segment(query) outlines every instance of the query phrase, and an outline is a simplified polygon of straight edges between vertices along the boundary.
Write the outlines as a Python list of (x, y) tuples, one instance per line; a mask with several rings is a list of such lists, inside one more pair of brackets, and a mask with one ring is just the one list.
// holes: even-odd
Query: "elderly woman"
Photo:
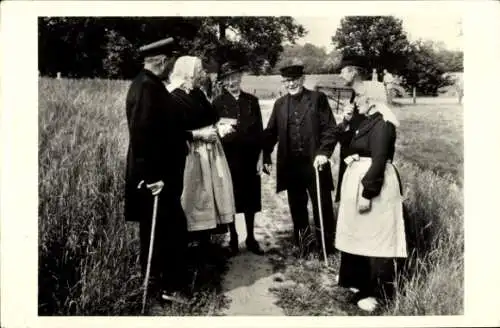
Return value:
[[(263, 125), (259, 103), (256, 97), (241, 90), (242, 75), (243, 69), (235, 62), (227, 62), (222, 65), (219, 76), (223, 86), (223, 91), (214, 101), (214, 106), (221, 117), (233, 119), (237, 130), (221, 139), (229, 165), (233, 181), (236, 209), (236, 213), (244, 213), (247, 233), (246, 242), (247, 250), (259, 255), (264, 254), (255, 238), (254, 231), (254, 225), (255, 213), (261, 211), (261, 181), (259, 173), (259, 155), (262, 150), (262, 141)], [(238, 237), (234, 222), (230, 226), (230, 247), (233, 254), (239, 253)]]
[(356, 130), (349, 145), (348, 154), (345, 160), (347, 167), (343, 178), (337, 225), (336, 248), (341, 251), (341, 260), (338, 285), (349, 288), (356, 293), (355, 299), (360, 308), (370, 312), (376, 309), (380, 300), (389, 299), (393, 296), (396, 260), (407, 256), (403, 215), (401, 185), (398, 173), (392, 163), (395, 151), (396, 127), (400, 124), (385, 101), (385, 88), (381, 82), (366, 81), (353, 87), (357, 96), (355, 100), (359, 113), (365, 117)]
[(173, 99), (173, 103), (177, 110), (183, 114), (185, 129), (192, 131), (194, 140), (189, 144), (189, 152), (186, 162), (184, 178), (184, 188), (181, 201), (187, 220), (188, 231), (197, 233), (201, 242), (208, 243), (210, 239), (210, 231), (221, 225), (226, 225), (232, 222), (235, 212), (234, 198), (230, 172), (217, 130), (216, 125), (219, 120), (219, 116), (200, 88), (202, 82), (205, 78), (206, 74), (202, 66), (202, 62), (198, 57), (184, 56), (177, 59), (170, 76), (170, 83), (168, 87)]

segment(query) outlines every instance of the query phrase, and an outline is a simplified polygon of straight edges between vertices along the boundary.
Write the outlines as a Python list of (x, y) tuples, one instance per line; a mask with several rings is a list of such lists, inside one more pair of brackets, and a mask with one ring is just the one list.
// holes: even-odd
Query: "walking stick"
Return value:
[(153, 210), (150, 241), (149, 249), (147, 265), (145, 278), (144, 283), (143, 297), (142, 304), (142, 309), (141, 313), (144, 314), (145, 310), (147, 296), (147, 292), (149, 280), (153, 250), (154, 240), (156, 221), (158, 202), (159, 195), (155, 195), (154, 198)]
[(322, 247), (324, 258), (325, 266), (329, 267), (328, 266), (328, 261), (326, 251), (325, 239), (323, 223), (323, 217), (321, 201), (320, 185), (319, 174), (319, 168), (315, 168), (317, 197), (318, 208), (320, 224), (321, 234), (322, 243)]

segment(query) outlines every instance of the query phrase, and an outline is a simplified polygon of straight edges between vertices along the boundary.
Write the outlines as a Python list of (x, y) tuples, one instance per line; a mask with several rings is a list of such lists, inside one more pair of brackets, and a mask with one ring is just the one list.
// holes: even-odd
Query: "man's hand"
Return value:
[(344, 106), (343, 111), (343, 119), (345, 122), (349, 122), (352, 118), (354, 110), (354, 104), (348, 104)]
[(217, 139), (217, 130), (215, 127), (211, 126), (205, 128), (193, 131), (193, 138), (195, 139), (202, 140), (208, 142), (215, 142)]
[(256, 167), (257, 175), (261, 175), (263, 170), (263, 156), (262, 152), (260, 152)]
[(264, 164), (263, 167), (263, 172), (268, 175), (270, 175), (272, 168), (272, 164)]
[(324, 155), (317, 155), (314, 160), (313, 165), (316, 169), (322, 170), (323, 165), (324, 165), (328, 162), (328, 158)]
[(368, 212), (371, 208), (371, 200), (363, 197), (360, 197), (359, 199), (358, 206), (358, 210), (360, 214), (362, 214)]
[(147, 184), (146, 187), (151, 191), (154, 196), (159, 194), (164, 186), (164, 182), (161, 180), (151, 184)]

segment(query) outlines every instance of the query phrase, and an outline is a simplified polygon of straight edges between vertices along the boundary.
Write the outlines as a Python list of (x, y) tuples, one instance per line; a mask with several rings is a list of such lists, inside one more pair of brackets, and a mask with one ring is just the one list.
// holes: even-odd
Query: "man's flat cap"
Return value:
[(174, 38), (169, 37), (143, 46), (139, 48), (139, 52), (142, 56), (146, 57), (160, 55), (160, 54), (169, 55), (173, 54), (176, 50)]
[(304, 65), (302, 61), (298, 59), (294, 59), (286, 65), (281, 68), (280, 69), (280, 75), (286, 78), (298, 78), (304, 75)]

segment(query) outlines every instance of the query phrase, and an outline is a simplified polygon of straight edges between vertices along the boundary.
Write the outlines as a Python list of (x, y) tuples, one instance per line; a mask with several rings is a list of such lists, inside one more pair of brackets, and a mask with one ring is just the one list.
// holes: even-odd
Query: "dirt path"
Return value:
[[(276, 305), (277, 298), (269, 289), (283, 283), (275, 278), (280, 274), (274, 273), (273, 266), (270, 260), (270, 255), (259, 256), (247, 251), (245, 246), (246, 228), (243, 216), (237, 215), (236, 220), (236, 227), (238, 232), (240, 244), (240, 253), (229, 261), (229, 268), (223, 280), (223, 292), (229, 300), (229, 307), (223, 311), (222, 315), (285, 315), (282, 309)], [(276, 211), (284, 211), (283, 206), (277, 206), (277, 195), (273, 192), (274, 184), (263, 183), (262, 212), (257, 214), (255, 222), (255, 235), (263, 249), (270, 252), (279, 248), (277, 237), (281, 232), (292, 229), (291, 221), (288, 225), (286, 220), (277, 220), (271, 218), (284, 217), (277, 215)], [(270, 177), (263, 177), (267, 181)]]

